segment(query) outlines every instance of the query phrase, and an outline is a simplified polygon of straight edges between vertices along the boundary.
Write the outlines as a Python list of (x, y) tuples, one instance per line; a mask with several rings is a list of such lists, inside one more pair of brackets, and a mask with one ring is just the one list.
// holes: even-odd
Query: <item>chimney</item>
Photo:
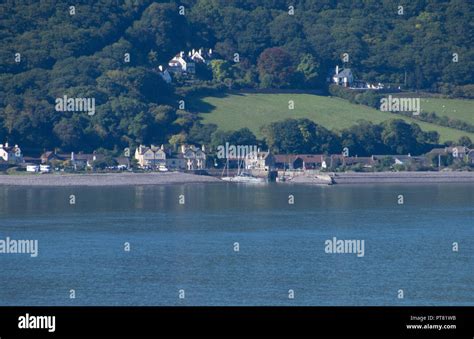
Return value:
[(209, 56), (213, 55), (212, 54), (212, 49), (209, 49)]
[(71, 152), (71, 161), (72, 161), (76, 160), (74, 158), (74, 152)]
[(205, 145), (203, 145), (205, 144), (201, 145), (201, 149), (204, 153), (205, 151)]
[(182, 145), (181, 146), (181, 153), (185, 153), (186, 147), (184, 144)]
[(199, 49), (199, 53), (202, 57), (202, 49)]
[(164, 145), (162, 143), (161, 147), (160, 147), (163, 152), (164, 150)]
[(161, 64), (159, 67), (160, 72), (163, 72), (163, 67)]
[(180, 57), (183, 58), (184, 57), (184, 53), (182, 50), (180, 53)]
[(188, 54), (189, 57), (193, 56), (191, 55), (191, 51), (189, 51)]
[(336, 67), (335, 74), (338, 75), (339, 73), (339, 66), (337, 65)]
[(192, 55), (196, 54), (195, 53), (195, 49), (192, 49)]
[(9, 146), (8, 142), (5, 143), (5, 148), (8, 148)]

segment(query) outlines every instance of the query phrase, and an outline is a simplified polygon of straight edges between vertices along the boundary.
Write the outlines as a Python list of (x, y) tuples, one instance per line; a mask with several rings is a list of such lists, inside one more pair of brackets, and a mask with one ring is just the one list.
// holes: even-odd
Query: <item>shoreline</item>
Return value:
[[(357, 172), (335, 173), (331, 173), (332, 184), (340, 185), (363, 184), (428, 184), (432, 183), (436, 184), (441, 183), (474, 183), (474, 172), (469, 172), (463, 171), (465, 172)], [(287, 183), (307, 184), (328, 185), (329, 183), (323, 180), (319, 180), (315, 175), (300, 175)]]
[(129, 186), (152, 185), (182, 184), (191, 183), (218, 183), (222, 181), (215, 177), (177, 172), (168, 172), (164, 173), (101, 173), (79, 174), (43, 174), (21, 175), (0, 175), (0, 186), (20, 186), (55, 187), (84, 186), (94, 187), (113, 186)]
[[(167, 172), (165, 173), (101, 173), (79, 174), (43, 174), (21, 175), (0, 175), (0, 186), (55, 187), (82, 186), (90, 187), (119, 186), (159, 185), (178, 184), (213, 183), (228, 183), (217, 177), (177, 172)], [(474, 172), (373, 172), (369, 173), (359, 172), (351, 173), (335, 173), (325, 174), (324, 177), (332, 177), (332, 183), (322, 179), (313, 174), (305, 174), (297, 176), (290, 180), (276, 184), (334, 185), (369, 184), (386, 184), (459, 183), (474, 183)]]

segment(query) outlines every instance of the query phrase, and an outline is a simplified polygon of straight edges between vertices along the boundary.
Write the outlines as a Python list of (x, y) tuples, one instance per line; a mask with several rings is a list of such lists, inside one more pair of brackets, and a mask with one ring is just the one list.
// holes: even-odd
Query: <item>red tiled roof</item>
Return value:
[(277, 154), (273, 156), (275, 157), (274, 158), (276, 163), (288, 163), (292, 162), (296, 159), (296, 155), (286, 154)]
[(321, 163), (324, 161), (324, 157), (323, 155), (305, 154), (300, 154), (302, 155), (297, 155), (295, 160), (298, 159), (298, 158), (303, 160), (306, 164), (311, 163)]
[(280, 163), (288, 163), (293, 162), (298, 159), (300, 159), (306, 163), (321, 163), (324, 159), (325, 155), (309, 154), (277, 154), (279, 155), (274, 155), (275, 161), (275, 162)]

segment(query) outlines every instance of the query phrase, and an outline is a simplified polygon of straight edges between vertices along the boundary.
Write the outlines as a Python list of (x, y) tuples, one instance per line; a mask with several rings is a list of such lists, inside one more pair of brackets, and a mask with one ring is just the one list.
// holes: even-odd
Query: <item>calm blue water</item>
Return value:
[[(260, 186), (224, 184), (199, 184), (146, 187), (100, 188), (0, 188), (0, 239), (38, 239), (40, 256), (33, 258), (24, 254), (0, 254), (0, 305), (474, 305), (474, 183), (467, 185), (380, 185), (315, 187), (271, 184)], [(326, 254), (324, 242), (331, 238), (365, 240), (365, 257), (359, 258), (354, 254)], [(452, 242), (459, 242), (459, 252), (452, 252)], [(76, 195), (76, 205), (69, 205), (70, 194)], [(288, 205), (289, 194), (295, 195), (295, 205)], [(185, 205), (178, 204), (178, 196), (185, 195)], [(404, 195), (404, 205), (397, 204), (398, 195)], [(397, 299), (398, 289), (404, 290), (404, 299)], [(130, 242), (131, 252), (124, 251), (124, 242)], [(185, 299), (178, 299), (180, 289), (185, 290)], [(75, 289), (76, 299), (70, 299), (70, 289)], [(294, 299), (287, 298), (289, 289), (294, 290)], [(240, 252), (233, 251), (236, 241), (240, 247)]]

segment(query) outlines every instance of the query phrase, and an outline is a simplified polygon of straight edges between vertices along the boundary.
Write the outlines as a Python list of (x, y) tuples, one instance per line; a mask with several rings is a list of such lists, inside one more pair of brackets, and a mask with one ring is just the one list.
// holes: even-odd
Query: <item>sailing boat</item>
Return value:
[[(229, 160), (227, 157), (226, 162), (226, 163), (221, 175), (221, 180), (226, 181), (231, 181), (232, 177), (229, 176)], [(224, 176), (224, 172), (226, 172), (227, 170), (226, 176)]]
[(238, 171), (236, 176), (232, 177), (231, 178), (228, 174), (229, 162), (227, 158), (226, 166), (223, 171), (223, 174), (226, 169), (227, 169), (227, 176), (222, 176), (221, 179), (225, 181), (243, 183), (264, 183), (267, 181), (263, 178), (255, 177), (253, 176), (249, 173), (243, 171), (243, 167), (244, 167), (243, 163), (244, 161), (242, 159), (242, 166), (240, 161), (238, 161)]
[(256, 184), (260, 183), (264, 183), (267, 181), (263, 178), (257, 177), (255, 177), (248, 173), (243, 172), (232, 178), (231, 179), (230, 181), (234, 182), (247, 183)]

